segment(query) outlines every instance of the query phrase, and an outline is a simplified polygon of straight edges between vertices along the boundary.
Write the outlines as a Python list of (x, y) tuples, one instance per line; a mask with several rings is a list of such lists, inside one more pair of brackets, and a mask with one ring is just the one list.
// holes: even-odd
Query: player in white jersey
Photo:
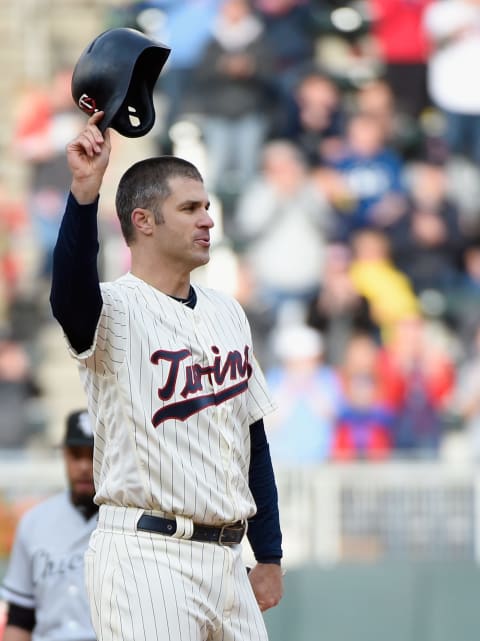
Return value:
[(91, 535), (97, 523), (98, 508), (93, 501), (94, 490), (92, 456), (93, 452), (93, 437), (90, 419), (86, 410), (71, 412), (67, 418), (64, 445), (64, 457), (69, 489), (50, 498), (29, 510), (20, 520), (16, 533), (7, 571), (2, 585), (1, 596), (8, 604), (7, 624), (2, 641), (91, 641), (95, 639), (85, 587), (84, 556)]
[[(109, 130), (103, 136), (96, 125), (104, 115), (100, 112), (90, 118), (84, 131), (67, 147), (67, 158), (72, 174), (71, 191), (55, 248), (51, 300), (53, 313), (63, 327), (72, 356), (77, 359), (95, 429), (94, 472), (100, 519), (86, 556), (87, 578), (93, 621), (99, 641), (217, 641), (265, 641), (267, 635), (261, 611), (276, 605), (282, 596), (281, 545), (277, 492), (262, 417), (274, 408), (255, 357), (248, 322), (239, 304), (225, 294), (190, 283), (191, 270), (209, 261), (211, 219), (207, 193), (197, 168), (183, 159), (167, 156), (136, 162), (121, 178), (115, 202), (124, 238), (131, 251), (131, 271), (114, 282), (100, 284), (97, 272), (97, 203), (110, 152)], [(246, 532), (257, 561), (248, 578), (242, 560), (241, 541)]]

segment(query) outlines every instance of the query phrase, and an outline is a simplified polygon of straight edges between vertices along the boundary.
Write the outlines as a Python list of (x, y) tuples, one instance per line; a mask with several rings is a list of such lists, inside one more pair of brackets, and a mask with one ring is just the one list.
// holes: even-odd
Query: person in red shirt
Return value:
[(429, 104), (426, 80), (426, 64), (430, 47), (429, 42), (422, 23), (424, 12), (432, 0), (369, 0), (369, 8), (372, 21), (371, 32), (378, 51), (377, 55), (385, 66), (385, 77), (392, 89), (397, 103), (398, 110), (416, 119)]
[(413, 315), (398, 321), (390, 339), (382, 349), (379, 355), (379, 379), (381, 383), (381, 395), (389, 407), (396, 412), (397, 416), (393, 430), (393, 447), (399, 455), (418, 455), (435, 456), (442, 439), (442, 417), (449, 404), (456, 380), (456, 372), (454, 362), (442, 342), (436, 340), (436, 333), (422, 315)]

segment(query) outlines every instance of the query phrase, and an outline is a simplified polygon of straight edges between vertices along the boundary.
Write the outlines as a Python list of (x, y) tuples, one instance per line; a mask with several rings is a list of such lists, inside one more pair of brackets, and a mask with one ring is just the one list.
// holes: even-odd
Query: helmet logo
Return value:
[(81, 110), (85, 112), (90, 115), (98, 111), (95, 100), (84, 93), (81, 96), (78, 101), (78, 104)]

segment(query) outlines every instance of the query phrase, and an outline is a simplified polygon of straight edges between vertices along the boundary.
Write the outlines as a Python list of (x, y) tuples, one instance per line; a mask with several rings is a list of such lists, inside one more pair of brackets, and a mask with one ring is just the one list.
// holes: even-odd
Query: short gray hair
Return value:
[(156, 224), (160, 224), (163, 220), (161, 209), (163, 202), (171, 193), (169, 182), (170, 178), (179, 177), (190, 178), (203, 183), (202, 176), (196, 167), (188, 161), (174, 156), (158, 156), (139, 161), (130, 167), (121, 178), (117, 190), (115, 204), (123, 236), (128, 246), (134, 239), (134, 229), (131, 218), (132, 211), (137, 208), (147, 209), (153, 212)]

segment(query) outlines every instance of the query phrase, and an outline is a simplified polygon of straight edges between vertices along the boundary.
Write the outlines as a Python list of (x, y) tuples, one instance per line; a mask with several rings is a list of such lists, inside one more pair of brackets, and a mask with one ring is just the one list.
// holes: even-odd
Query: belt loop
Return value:
[(190, 519), (180, 515), (176, 515), (176, 530), (172, 537), (175, 538), (190, 539), (193, 534), (194, 525), (192, 519)]
[(143, 515), (148, 513), (146, 511), (142, 509), (138, 509), (138, 511), (135, 517), (134, 524), (134, 529), (137, 530), (138, 522)]

